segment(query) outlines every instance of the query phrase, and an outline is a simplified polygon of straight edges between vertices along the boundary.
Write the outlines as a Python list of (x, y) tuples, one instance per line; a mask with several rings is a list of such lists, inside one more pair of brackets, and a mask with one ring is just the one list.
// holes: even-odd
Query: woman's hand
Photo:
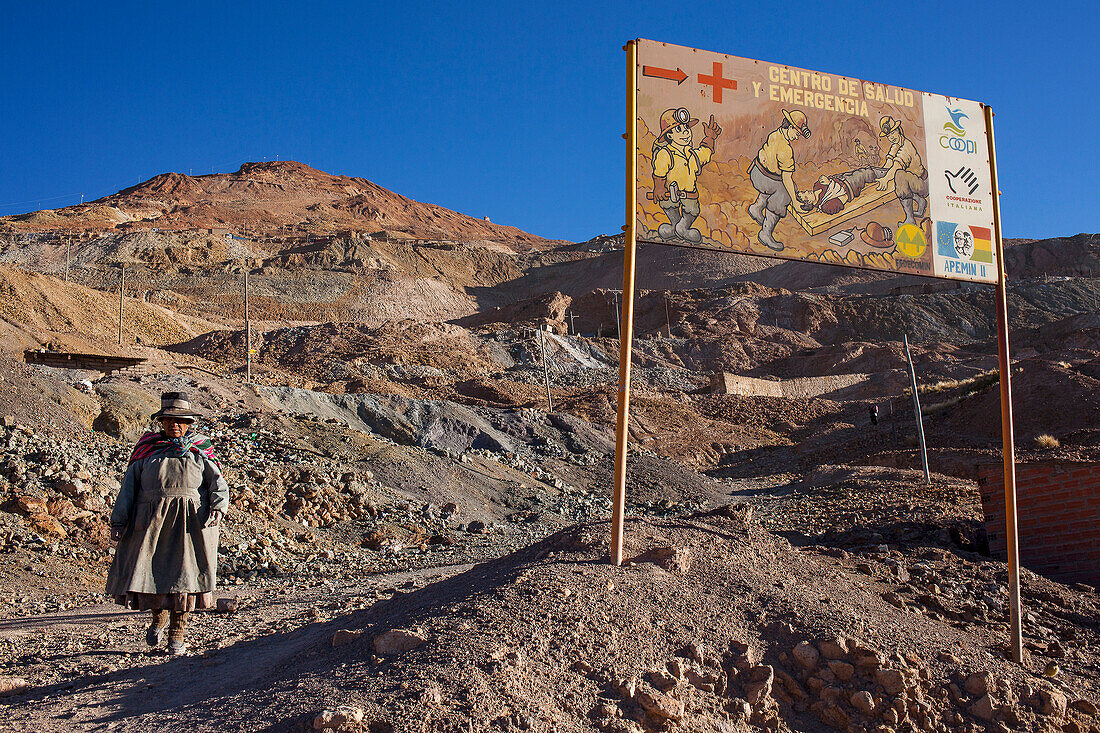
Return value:
[(209, 528), (218, 527), (222, 518), (224, 513), (220, 510), (211, 510), (207, 519), (203, 526), (204, 529)]

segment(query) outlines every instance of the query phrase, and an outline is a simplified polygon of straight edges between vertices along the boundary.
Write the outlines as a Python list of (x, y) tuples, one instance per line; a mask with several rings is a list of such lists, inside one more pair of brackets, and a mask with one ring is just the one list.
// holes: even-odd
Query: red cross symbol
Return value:
[(712, 65), (712, 75), (698, 74), (698, 82), (703, 85), (710, 85), (713, 89), (712, 93), (714, 103), (721, 103), (723, 100), (723, 90), (727, 88), (733, 90), (737, 90), (737, 81), (723, 78), (723, 63), (715, 61)]

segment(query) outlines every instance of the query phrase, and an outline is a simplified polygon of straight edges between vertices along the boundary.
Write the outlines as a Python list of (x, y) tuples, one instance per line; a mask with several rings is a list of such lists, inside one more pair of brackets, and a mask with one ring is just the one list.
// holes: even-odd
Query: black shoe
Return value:
[(147, 629), (146, 640), (149, 647), (157, 647), (162, 639), (165, 631), (165, 627), (157, 627), (152, 625)]
[(186, 655), (187, 647), (181, 639), (169, 639), (167, 650), (169, 655), (176, 656)]

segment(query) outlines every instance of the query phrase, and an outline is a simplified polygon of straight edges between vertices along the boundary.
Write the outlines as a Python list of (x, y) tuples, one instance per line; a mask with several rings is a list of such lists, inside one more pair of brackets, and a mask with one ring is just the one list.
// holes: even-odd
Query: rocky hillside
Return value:
[(409, 199), (359, 177), (329, 174), (294, 161), (245, 163), (233, 173), (192, 176), (173, 172), (160, 174), (140, 184), (82, 205), (0, 218), (0, 227), (18, 231), (141, 229), (177, 230), (223, 228), (243, 236), (256, 237), (293, 233), (372, 232), (386, 230), (422, 238), (447, 238), (459, 241), (493, 240), (522, 248), (545, 245), (547, 240), (512, 227), (494, 224), (489, 221)]
[[(743, 733), (838, 730), (856, 733), (1096, 733), (1100, 728), (1100, 599), (1095, 586), (1023, 573), (1025, 659), (1009, 663), (1007, 569), (990, 553), (975, 466), (1000, 459), (1000, 410), (991, 287), (654, 246), (638, 252), (624, 568), (607, 563), (618, 382), (621, 236), (561, 244), (405, 199), (368, 182), (283, 163), (247, 164), (234, 174), (191, 177), (169, 174), (83, 206), (4, 219), (0, 242), (0, 728), (19, 731), (336, 730), (351, 733), (530, 731), (534, 733)], [(144, 648), (144, 616), (112, 606), (100, 593), (112, 551), (107, 520), (132, 443), (147, 428), (161, 392), (188, 391), (226, 467), (233, 498), (220, 536), (218, 609), (194, 615), (183, 658)], [(1094, 271), (1100, 240), (1084, 236), (1011, 243), (1009, 300), (1018, 460), (1094, 462), (1100, 457), (1100, 282)], [(102, 373), (24, 365), (20, 350), (45, 346), (145, 356), (144, 373)], [(903, 336), (914, 354), (932, 474), (927, 484), (920, 462)], [(126, 265), (125, 344), (117, 342), (117, 288)], [(249, 284), (251, 385), (245, 381), (244, 280)]]

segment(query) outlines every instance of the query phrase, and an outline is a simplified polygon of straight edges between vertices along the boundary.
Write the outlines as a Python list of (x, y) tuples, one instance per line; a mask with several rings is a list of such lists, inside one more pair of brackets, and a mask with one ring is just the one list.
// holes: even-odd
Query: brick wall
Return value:
[[(1100, 463), (1060, 462), (1017, 463), (1016, 476), (1018, 542), (1020, 563), (1035, 572), (1065, 583), (1081, 582), (1100, 588)], [(999, 463), (978, 466), (979, 485), (987, 534), (992, 556), (1006, 559), (1006, 540), (1003, 465)]]

